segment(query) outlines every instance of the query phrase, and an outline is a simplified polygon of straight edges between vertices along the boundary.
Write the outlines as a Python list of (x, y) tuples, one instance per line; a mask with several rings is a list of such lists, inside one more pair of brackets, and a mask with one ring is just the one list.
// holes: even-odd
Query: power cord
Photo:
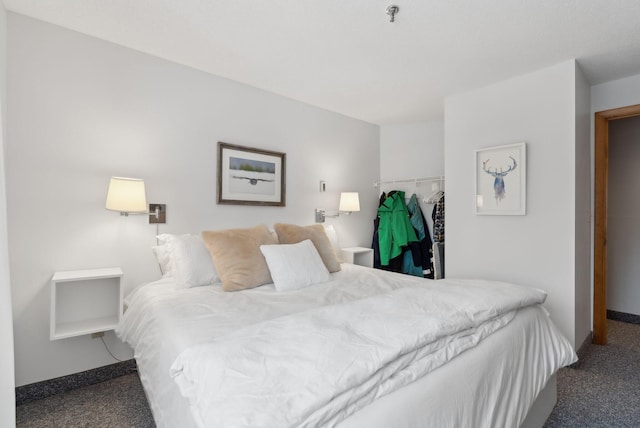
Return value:
[(100, 338), (105, 348), (111, 357), (120, 362), (124, 362), (128, 360), (123, 360), (116, 357), (109, 349), (105, 341), (103, 336), (100, 336)]

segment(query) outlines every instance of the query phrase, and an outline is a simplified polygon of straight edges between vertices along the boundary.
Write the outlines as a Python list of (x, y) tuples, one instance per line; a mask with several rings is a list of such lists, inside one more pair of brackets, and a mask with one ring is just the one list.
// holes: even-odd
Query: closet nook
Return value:
[[(415, 179), (382, 181), (374, 183), (374, 187), (381, 190), (377, 214), (374, 220), (374, 230), (372, 242), (374, 253), (374, 267), (380, 269), (433, 279), (444, 279), (444, 202), (444, 177), (429, 177)], [(423, 192), (430, 183), (430, 192), (424, 195)], [(423, 212), (432, 213), (428, 218)]]

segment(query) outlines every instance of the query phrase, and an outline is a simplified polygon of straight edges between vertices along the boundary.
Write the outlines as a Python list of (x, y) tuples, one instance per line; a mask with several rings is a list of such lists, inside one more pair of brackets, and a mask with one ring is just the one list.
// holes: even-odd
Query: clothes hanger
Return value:
[(444, 195), (444, 191), (440, 190), (438, 190), (432, 194), (428, 199), (424, 199), (423, 201), (424, 203), (433, 204), (437, 203)]

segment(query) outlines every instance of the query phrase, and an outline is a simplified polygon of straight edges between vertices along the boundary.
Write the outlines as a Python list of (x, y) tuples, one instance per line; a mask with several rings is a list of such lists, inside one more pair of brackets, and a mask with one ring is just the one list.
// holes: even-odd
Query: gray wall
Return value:
[(581, 346), (585, 339), (589, 337), (592, 330), (592, 302), (593, 298), (592, 265), (592, 235), (593, 227), (591, 219), (592, 174), (591, 163), (592, 156), (590, 127), (591, 121), (591, 99), (590, 86), (576, 62), (575, 67), (575, 207), (574, 257), (575, 279), (575, 329), (576, 347)]
[[(593, 118), (596, 112), (639, 104), (640, 104), (640, 74), (631, 76), (600, 84), (591, 87), (591, 145), (593, 154), (594, 140), (593, 134), (594, 126)], [(591, 167), (593, 172), (594, 165), (592, 161)]]
[[(110, 175), (145, 178), (149, 202), (168, 204), (168, 223), (160, 227), (160, 233), (198, 233), (203, 230), (285, 222), (313, 224), (315, 207), (337, 210), (340, 190), (360, 191), (362, 212), (329, 220), (336, 226), (342, 246), (369, 245), (377, 200), (371, 184), (379, 178), (379, 126), (352, 119), (42, 22), (9, 13), (8, 20), (9, 135), (6, 148), (9, 242), (15, 330), (16, 384), (21, 385), (113, 363), (100, 342), (85, 336), (49, 342), (49, 281), (54, 271), (120, 266), (125, 274), (125, 293), (138, 284), (160, 277), (149, 247), (155, 244), (155, 227), (148, 224), (145, 216), (122, 217), (103, 208)], [(287, 206), (283, 207), (216, 206), (215, 197), (217, 140), (287, 153)], [(108, 332), (106, 339), (121, 358), (132, 354)], [(327, 182), (327, 193), (319, 193), (319, 179)]]
[(633, 117), (609, 122), (609, 179), (607, 211), (607, 309), (640, 315), (640, 193), (638, 189), (640, 182), (640, 117)]

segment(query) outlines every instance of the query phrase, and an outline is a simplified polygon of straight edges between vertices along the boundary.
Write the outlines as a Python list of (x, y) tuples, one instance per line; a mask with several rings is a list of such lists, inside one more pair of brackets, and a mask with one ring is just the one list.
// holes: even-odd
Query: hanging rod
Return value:
[(386, 180), (378, 181), (374, 182), (373, 187), (380, 187), (380, 185), (385, 184), (409, 183), (420, 184), (418, 183), (437, 182), (444, 182), (445, 180), (444, 176), (436, 176), (432, 177), (428, 177), (410, 179), (390, 180)]

